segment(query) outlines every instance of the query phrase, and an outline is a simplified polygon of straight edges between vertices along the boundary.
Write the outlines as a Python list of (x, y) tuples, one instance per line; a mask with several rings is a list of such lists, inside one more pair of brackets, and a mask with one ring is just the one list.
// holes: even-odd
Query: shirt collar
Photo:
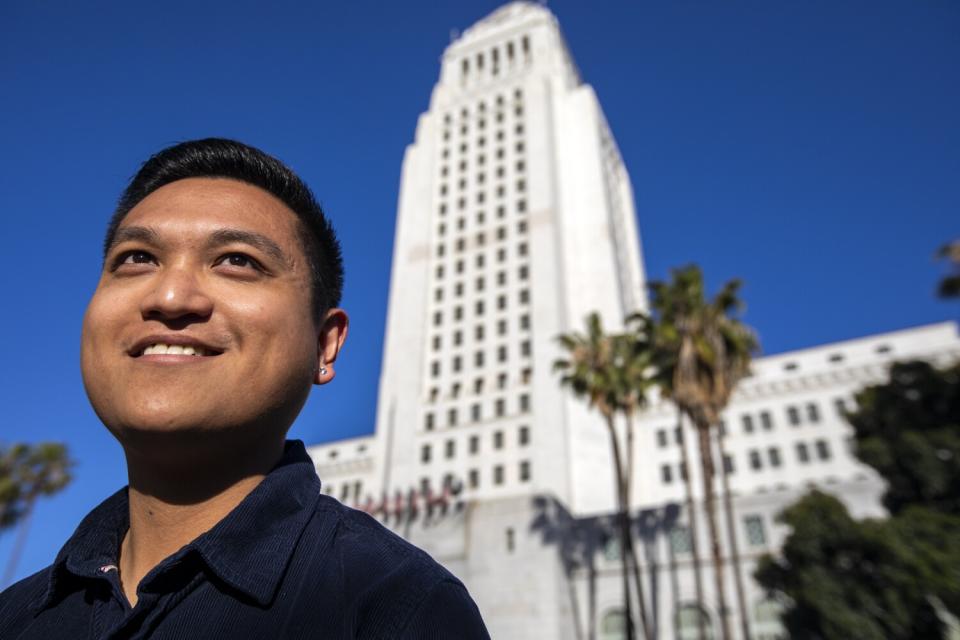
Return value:
[[(178, 564), (188, 553), (195, 552), (219, 579), (265, 607), (273, 600), (299, 538), (314, 512), (320, 493), (320, 483), (311, 460), (300, 440), (287, 441), (281, 461), (249, 495), (222, 520), (150, 572), (142, 583), (146, 589), (171, 566)], [(125, 487), (96, 507), (81, 523), (59, 553), (52, 566), (46, 592), (37, 604), (37, 612), (50, 606), (72, 577), (96, 578), (117, 565), (121, 540), (129, 525), (128, 495)]]

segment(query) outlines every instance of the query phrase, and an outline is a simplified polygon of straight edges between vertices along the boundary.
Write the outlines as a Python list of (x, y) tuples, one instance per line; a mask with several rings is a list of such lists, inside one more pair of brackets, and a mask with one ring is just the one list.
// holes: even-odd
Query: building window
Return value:
[(846, 418), (846, 412), (847, 412), (845, 400), (842, 398), (835, 398), (834, 403), (835, 410), (837, 415), (841, 417)]
[(431, 459), (431, 446), (428, 444), (424, 444), (421, 449), (421, 463), (429, 463)]
[(458, 321), (462, 320), (463, 314), (463, 310), (462, 306), (459, 305), (454, 308), (454, 321)]
[(462, 332), (459, 330), (455, 330), (453, 334), (453, 343), (455, 346), (459, 346), (462, 342)]
[(667, 433), (665, 429), (659, 429), (656, 433), (656, 438), (657, 446), (664, 449), (667, 445)]
[(498, 450), (502, 449), (504, 444), (504, 435), (503, 431), (496, 431), (493, 435), (493, 440), (494, 448)]
[(444, 273), (444, 266), (439, 264), (436, 268), (435, 274), (437, 279), (443, 279)]
[(519, 467), (519, 480), (522, 482), (526, 482), (530, 481), (531, 477), (530, 468), (530, 461), (521, 461)]
[(528, 426), (520, 426), (518, 433), (518, 442), (520, 446), (525, 446), (529, 444), (530, 440), (530, 430)]
[(530, 382), (532, 375), (532, 369), (528, 367), (529, 368), (524, 368), (521, 372), (521, 380), (522, 384), (526, 385)]
[(523, 289), (519, 291), (519, 301), (521, 304), (525, 304), (529, 303), (530, 295), (528, 289)]
[(528, 358), (531, 354), (531, 344), (529, 340), (521, 341), (521, 355)]
[(458, 372), (461, 370), (462, 360), (460, 356), (454, 356), (452, 360), (452, 369), (454, 372)]
[(741, 418), (742, 423), (744, 432), (749, 434), (753, 433), (754, 427), (753, 423), (753, 419), (751, 415), (743, 414)]
[(505, 389), (507, 382), (507, 376), (504, 372), (497, 375), (497, 389)]
[(750, 515), (744, 517), (743, 521), (746, 532), (747, 541), (749, 546), (754, 547), (764, 546), (766, 543), (766, 538), (762, 516), (756, 515)]
[(520, 330), (528, 330), (530, 327), (530, 318), (528, 314), (524, 314), (520, 316), (519, 320)]
[(526, 256), (527, 254), (528, 249), (527, 245), (524, 241), (523, 243), (519, 243), (517, 247), (518, 255), (522, 256)]
[(753, 470), (758, 470), (762, 469), (762, 461), (759, 450), (754, 449), (749, 452), (750, 465)]
[(505, 402), (503, 398), (499, 398), (495, 400), (495, 415), (498, 417), (503, 417), (505, 413)]
[(817, 440), (815, 443), (817, 454), (819, 459), (823, 461), (827, 461), (831, 458), (831, 454), (829, 446), (827, 440)]
[(474, 355), (474, 366), (477, 368), (481, 368), (484, 363), (484, 353), (481, 351), (476, 351)]
[(435, 361), (431, 363), (431, 377), (438, 377), (440, 372), (440, 365), (439, 361)]
[(474, 381), (474, 394), (479, 394), (483, 392), (484, 382), (483, 378), (476, 378)]
[(469, 440), (469, 454), (473, 455), (478, 453), (480, 444), (480, 438), (476, 435), (472, 435)]
[(788, 423), (792, 426), (796, 426), (800, 424), (800, 416), (798, 408), (794, 406), (788, 406), (787, 411)]
[(425, 430), (433, 430), (434, 426), (434, 419), (435, 421), (434, 415), (431, 411), (425, 414), (425, 419), (424, 426)]
[(500, 362), (505, 362), (507, 359), (507, 350), (506, 346), (502, 345), (497, 348), (498, 360)]
[(731, 475), (735, 473), (734, 462), (732, 456), (728, 454), (724, 454), (723, 460), (723, 464), (724, 474)]
[(448, 410), (448, 425), (452, 427), (456, 426), (457, 422), (457, 411), (454, 407)]
[(485, 287), (485, 279), (482, 277), (478, 277), (475, 283), (475, 287), (477, 291), (483, 291)]
[(519, 397), (519, 404), (520, 412), (525, 413), (530, 410), (530, 400), (528, 394), (521, 394)]
[(808, 403), (806, 409), (807, 407), (807, 417), (809, 422), (814, 423), (818, 423), (820, 420), (819, 406), (814, 403)]
[(499, 295), (497, 298), (497, 307), (499, 310), (503, 310), (506, 308), (506, 304), (507, 300), (505, 295)]
[(795, 445), (796, 455), (799, 462), (804, 464), (809, 462), (810, 458), (809, 451), (807, 444), (800, 442)]
[(433, 322), (434, 326), (438, 326), (442, 324), (442, 312), (440, 311), (436, 311), (433, 315)]
[(671, 549), (674, 554), (682, 554), (691, 552), (692, 546), (690, 532), (688, 527), (681, 525), (677, 525), (672, 528), (669, 536)]
[(479, 471), (476, 469), (470, 469), (468, 473), (468, 482), (469, 488), (473, 489), (477, 489), (479, 486)]
[(437, 335), (433, 337), (432, 342), (432, 348), (435, 352), (441, 348), (441, 336)]
[(507, 323), (505, 319), (500, 319), (497, 323), (497, 331), (498, 335), (502, 336), (507, 333)]
[(781, 467), (781, 459), (779, 449), (775, 447), (770, 447), (768, 450), (768, 457), (771, 467)]
[(494, 485), (502, 485), (504, 482), (504, 469), (503, 465), (496, 465), (494, 468)]
[(528, 267), (525, 265), (521, 265), (518, 270), (518, 275), (520, 280), (528, 280), (529, 271)]
[(773, 427), (772, 416), (769, 411), (762, 411), (760, 414), (760, 420), (762, 428), (766, 431), (770, 431)]
[(674, 430), (674, 438), (675, 444), (679, 445), (683, 445), (683, 432), (681, 427), (677, 426)]
[(447, 459), (452, 459), (455, 455), (455, 440), (450, 439), (445, 442), (445, 455)]
[(483, 300), (478, 300), (475, 304), (475, 314), (478, 316), (483, 316), (485, 307)]
[(669, 464), (661, 465), (661, 474), (663, 484), (668, 484), (672, 483), (672, 468)]
[(471, 420), (474, 422), (479, 422), (481, 419), (481, 406), (478, 402), (471, 405)]

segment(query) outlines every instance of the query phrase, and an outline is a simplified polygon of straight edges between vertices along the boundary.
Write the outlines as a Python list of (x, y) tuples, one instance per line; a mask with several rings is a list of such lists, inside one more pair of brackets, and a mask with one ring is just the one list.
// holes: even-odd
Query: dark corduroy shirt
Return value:
[(481, 616), (462, 583), (423, 552), (387, 530), (373, 518), (320, 494), (320, 482), (301, 442), (291, 440), (279, 465), (224, 520), (154, 568), (139, 584), (137, 605), (131, 609), (121, 588), (116, 569), (120, 545), (129, 523), (127, 490), (119, 491), (87, 515), (51, 566), (0, 593), (0, 636), (3, 640), (71, 638), (111, 639), (258, 638), (296, 639), (319, 638), (488, 638)]

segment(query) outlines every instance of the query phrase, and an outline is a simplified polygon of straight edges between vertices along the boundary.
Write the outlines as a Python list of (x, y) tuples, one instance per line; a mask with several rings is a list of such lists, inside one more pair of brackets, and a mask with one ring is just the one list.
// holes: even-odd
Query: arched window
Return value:
[(754, 611), (755, 622), (754, 637), (758, 640), (782, 640), (788, 637), (781, 621), (781, 615), (784, 607), (777, 601), (771, 598), (766, 598), (756, 603)]
[(701, 607), (692, 603), (688, 603), (680, 606), (677, 611), (676, 618), (677, 640), (699, 640), (699, 621), (701, 617), (705, 620), (705, 640), (714, 640), (714, 632), (709, 614)]
[(623, 640), (626, 636), (626, 622), (624, 614), (621, 609), (613, 609), (606, 612), (601, 619), (599, 640)]

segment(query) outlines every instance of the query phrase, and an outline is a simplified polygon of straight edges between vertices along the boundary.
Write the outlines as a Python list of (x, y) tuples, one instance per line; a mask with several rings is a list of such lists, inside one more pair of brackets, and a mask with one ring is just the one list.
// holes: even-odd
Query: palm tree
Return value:
[[(612, 335), (613, 357), (612, 378), (615, 392), (614, 398), (618, 411), (624, 415), (626, 427), (626, 460), (622, 491), (625, 510), (628, 514), (632, 504), (631, 491), (634, 474), (634, 418), (637, 411), (646, 404), (648, 392), (655, 383), (651, 336), (641, 331)], [(629, 533), (627, 546), (625, 550), (628, 555), (638, 597), (641, 622), (645, 638), (650, 638), (654, 636), (647, 610), (645, 592), (639, 566), (639, 561), (633, 545), (633, 534)]]
[[(650, 352), (655, 373), (655, 383), (665, 398), (672, 398), (673, 372), (675, 368), (675, 357), (667, 346), (673, 342), (669, 339), (673, 328), (667, 324), (661, 324), (657, 318), (637, 311), (627, 318), (627, 324), (635, 326), (636, 333), (646, 337), (645, 341), (650, 345)], [(690, 538), (690, 549), (693, 561), (695, 595), (698, 605), (702, 608), (704, 604), (701, 561), (697, 523), (693, 494), (691, 467), (684, 434), (683, 412), (678, 405), (676, 431), (678, 444), (681, 452), (681, 476), (684, 483), (688, 533)], [(655, 312), (669, 303), (662, 298), (665, 291), (661, 288), (659, 297), (654, 289), (653, 307)], [(698, 634), (700, 640), (706, 640), (706, 617), (701, 615), (698, 619)], [(668, 332), (667, 340), (659, 334), (664, 331)]]
[[(662, 375), (670, 374), (669, 395), (678, 408), (692, 421), (697, 433), (701, 464), (703, 489), (711, 546), (722, 636), (725, 640), (730, 638), (719, 535), (716, 513), (714, 482), (716, 472), (711, 444), (711, 429), (720, 423), (720, 414), (727, 404), (736, 385), (749, 371), (750, 355), (758, 346), (754, 333), (734, 316), (743, 306), (738, 294), (741, 284), (737, 279), (726, 283), (712, 300), (706, 300), (702, 273), (698, 266), (692, 265), (671, 271), (671, 282), (651, 282), (653, 308), (657, 316), (657, 333), (658, 361), (662, 368)], [(746, 629), (746, 613), (742, 598), (738, 598), (741, 602), (741, 618)], [(743, 593), (737, 570), (738, 594)], [(725, 500), (731, 500), (727, 491)]]
[(586, 320), (587, 331), (584, 335), (576, 332), (559, 336), (557, 340), (568, 354), (568, 358), (555, 360), (553, 369), (561, 374), (560, 385), (570, 388), (575, 397), (586, 399), (590, 407), (599, 411), (607, 427), (614, 464), (615, 494), (617, 498), (620, 542), (620, 555), (627, 638), (632, 640), (635, 636), (629, 585), (630, 529), (627, 515), (629, 506), (626, 502), (623, 458), (615, 424), (615, 417), (620, 407), (619, 390), (623, 386), (614, 369), (615, 351), (614, 339), (604, 333), (601, 319), (597, 313), (591, 313)]
[(10, 526), (19, 521), (19, 529), (1, 584), (8, 584), (13, 577), (26, 541), (31, 516), (37, 499), (41, 496), (53, 495), (62, 489), (71, 481), (70, 469), (74, 463), (69, 456), (65, 445), (58, 443), (41, 443), (34, 446), (17, 444), (0, 454), (0, 495), (0, 523)]
[(943, 260), (947, 263), (951, 273), (943, 277), (938, 286), (938, 296), (942, 298), (955, 298), (960, 297), (960, 238), (940, 247), (937, 252), (936, 256), (938, 260)]

